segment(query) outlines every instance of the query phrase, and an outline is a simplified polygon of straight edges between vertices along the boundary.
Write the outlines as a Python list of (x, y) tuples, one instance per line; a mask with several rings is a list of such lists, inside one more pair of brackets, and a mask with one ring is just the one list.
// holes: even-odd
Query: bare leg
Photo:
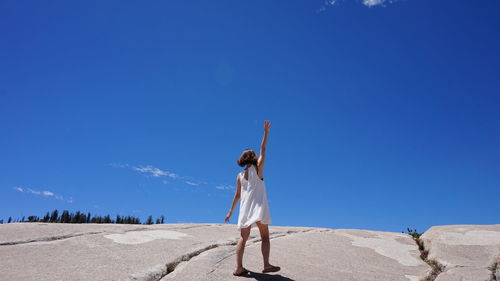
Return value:
[(248, 239), (250, 233), (251, 227), (250, 225), (249, 227), (243, 228), (241, 230), (241, 236), (237, 244), (236, 249), (236, 258), (237, 268), (234, 272), (238, 273), (242, 272), (244, 270), (242, 264), (244, 251), (246, 242)]
[(270, 249), (270, 242), (268, 225), (264, 224), (259, 221), (257, 223), (261, 237), (261, 249), (263, 257), (264, 266), (264, 270), (265, 269), (275, 267), (269, 263)]

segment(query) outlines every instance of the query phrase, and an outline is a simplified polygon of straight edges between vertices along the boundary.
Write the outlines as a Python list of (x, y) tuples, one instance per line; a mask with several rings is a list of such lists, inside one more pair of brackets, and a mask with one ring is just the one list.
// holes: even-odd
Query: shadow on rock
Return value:
[(256, 273), (258, 272), (249, 271), (249, 274), (243, 277), (250, 278), (254, 278), (255, 280), (264, 281), (296, 281), (278, 274), (274, 275), (270, 274)]

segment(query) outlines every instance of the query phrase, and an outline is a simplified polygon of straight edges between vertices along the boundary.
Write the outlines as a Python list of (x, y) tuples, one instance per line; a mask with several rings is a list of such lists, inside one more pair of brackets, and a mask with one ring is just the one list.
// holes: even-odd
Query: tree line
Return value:
[[(8, 218), (7, 223), (16, 222), (35, 222), (58, 223), (101, 223), (124, 224), (141, 224), (140, 218), (131, 216), (123, 216), (117, 215), (113, 219), (109, 214), (104, 216), (91, 216), (90, 212), (87, 213), (79, 211), (74, 212), (70, 212), (64, 209), (60, 215), (59, 212), (56, 208), (53, 212), (47, 212), (44, 217), (32, 216), (28, 216), (27, 219), (24, 215), (21, 219), (16, 220), (11, 217)], [(143, 224), (154, 224), (155, 222), (151, 214)], [(161, 224), (165, 223), (165, 218), (162, 214), (160, 217), (156, 219), (156, 224)], [(4, 223), (3, 219), (0, 220), (0, 224)]]

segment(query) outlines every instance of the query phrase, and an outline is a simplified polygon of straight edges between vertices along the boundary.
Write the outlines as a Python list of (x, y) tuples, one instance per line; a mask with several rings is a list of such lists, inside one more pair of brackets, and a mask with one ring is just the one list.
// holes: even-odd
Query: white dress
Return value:
[(244, 228), (250, 226), (257, 226), (256, 222), (259, 221), (264, 224), (271, 224), (271, 219), (266, 192), (266, 187), (264, 181), (259, 178), (257, 171), (254, 165), (251, 165), (248, 169), (248, 180), (245, 179), (245, 170), (239, 173), (241, 188), (240, 207), (238, 221), (238, 229)]

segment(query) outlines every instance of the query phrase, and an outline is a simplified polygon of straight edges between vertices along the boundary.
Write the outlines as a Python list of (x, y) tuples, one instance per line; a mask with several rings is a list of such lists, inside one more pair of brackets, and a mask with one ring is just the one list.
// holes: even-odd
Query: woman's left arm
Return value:
[(268, 120), (266, 120), (264, 124), (264, 136), (261, 144), (260, 153), (257, 163), (260, 174), (262, 176), (263, 169), (265, 157), (266, 147), (268, 134), (270, 127), (270, 121)]
[(241, 185), (240, 180), (238, 175), (237, 180), (237, 187), (235, 195), (229, 212), (228, 213), (225, 218), (225, 222), (229, 222), (230, 218), (235, 207), (240, 198), (241, 194)]

